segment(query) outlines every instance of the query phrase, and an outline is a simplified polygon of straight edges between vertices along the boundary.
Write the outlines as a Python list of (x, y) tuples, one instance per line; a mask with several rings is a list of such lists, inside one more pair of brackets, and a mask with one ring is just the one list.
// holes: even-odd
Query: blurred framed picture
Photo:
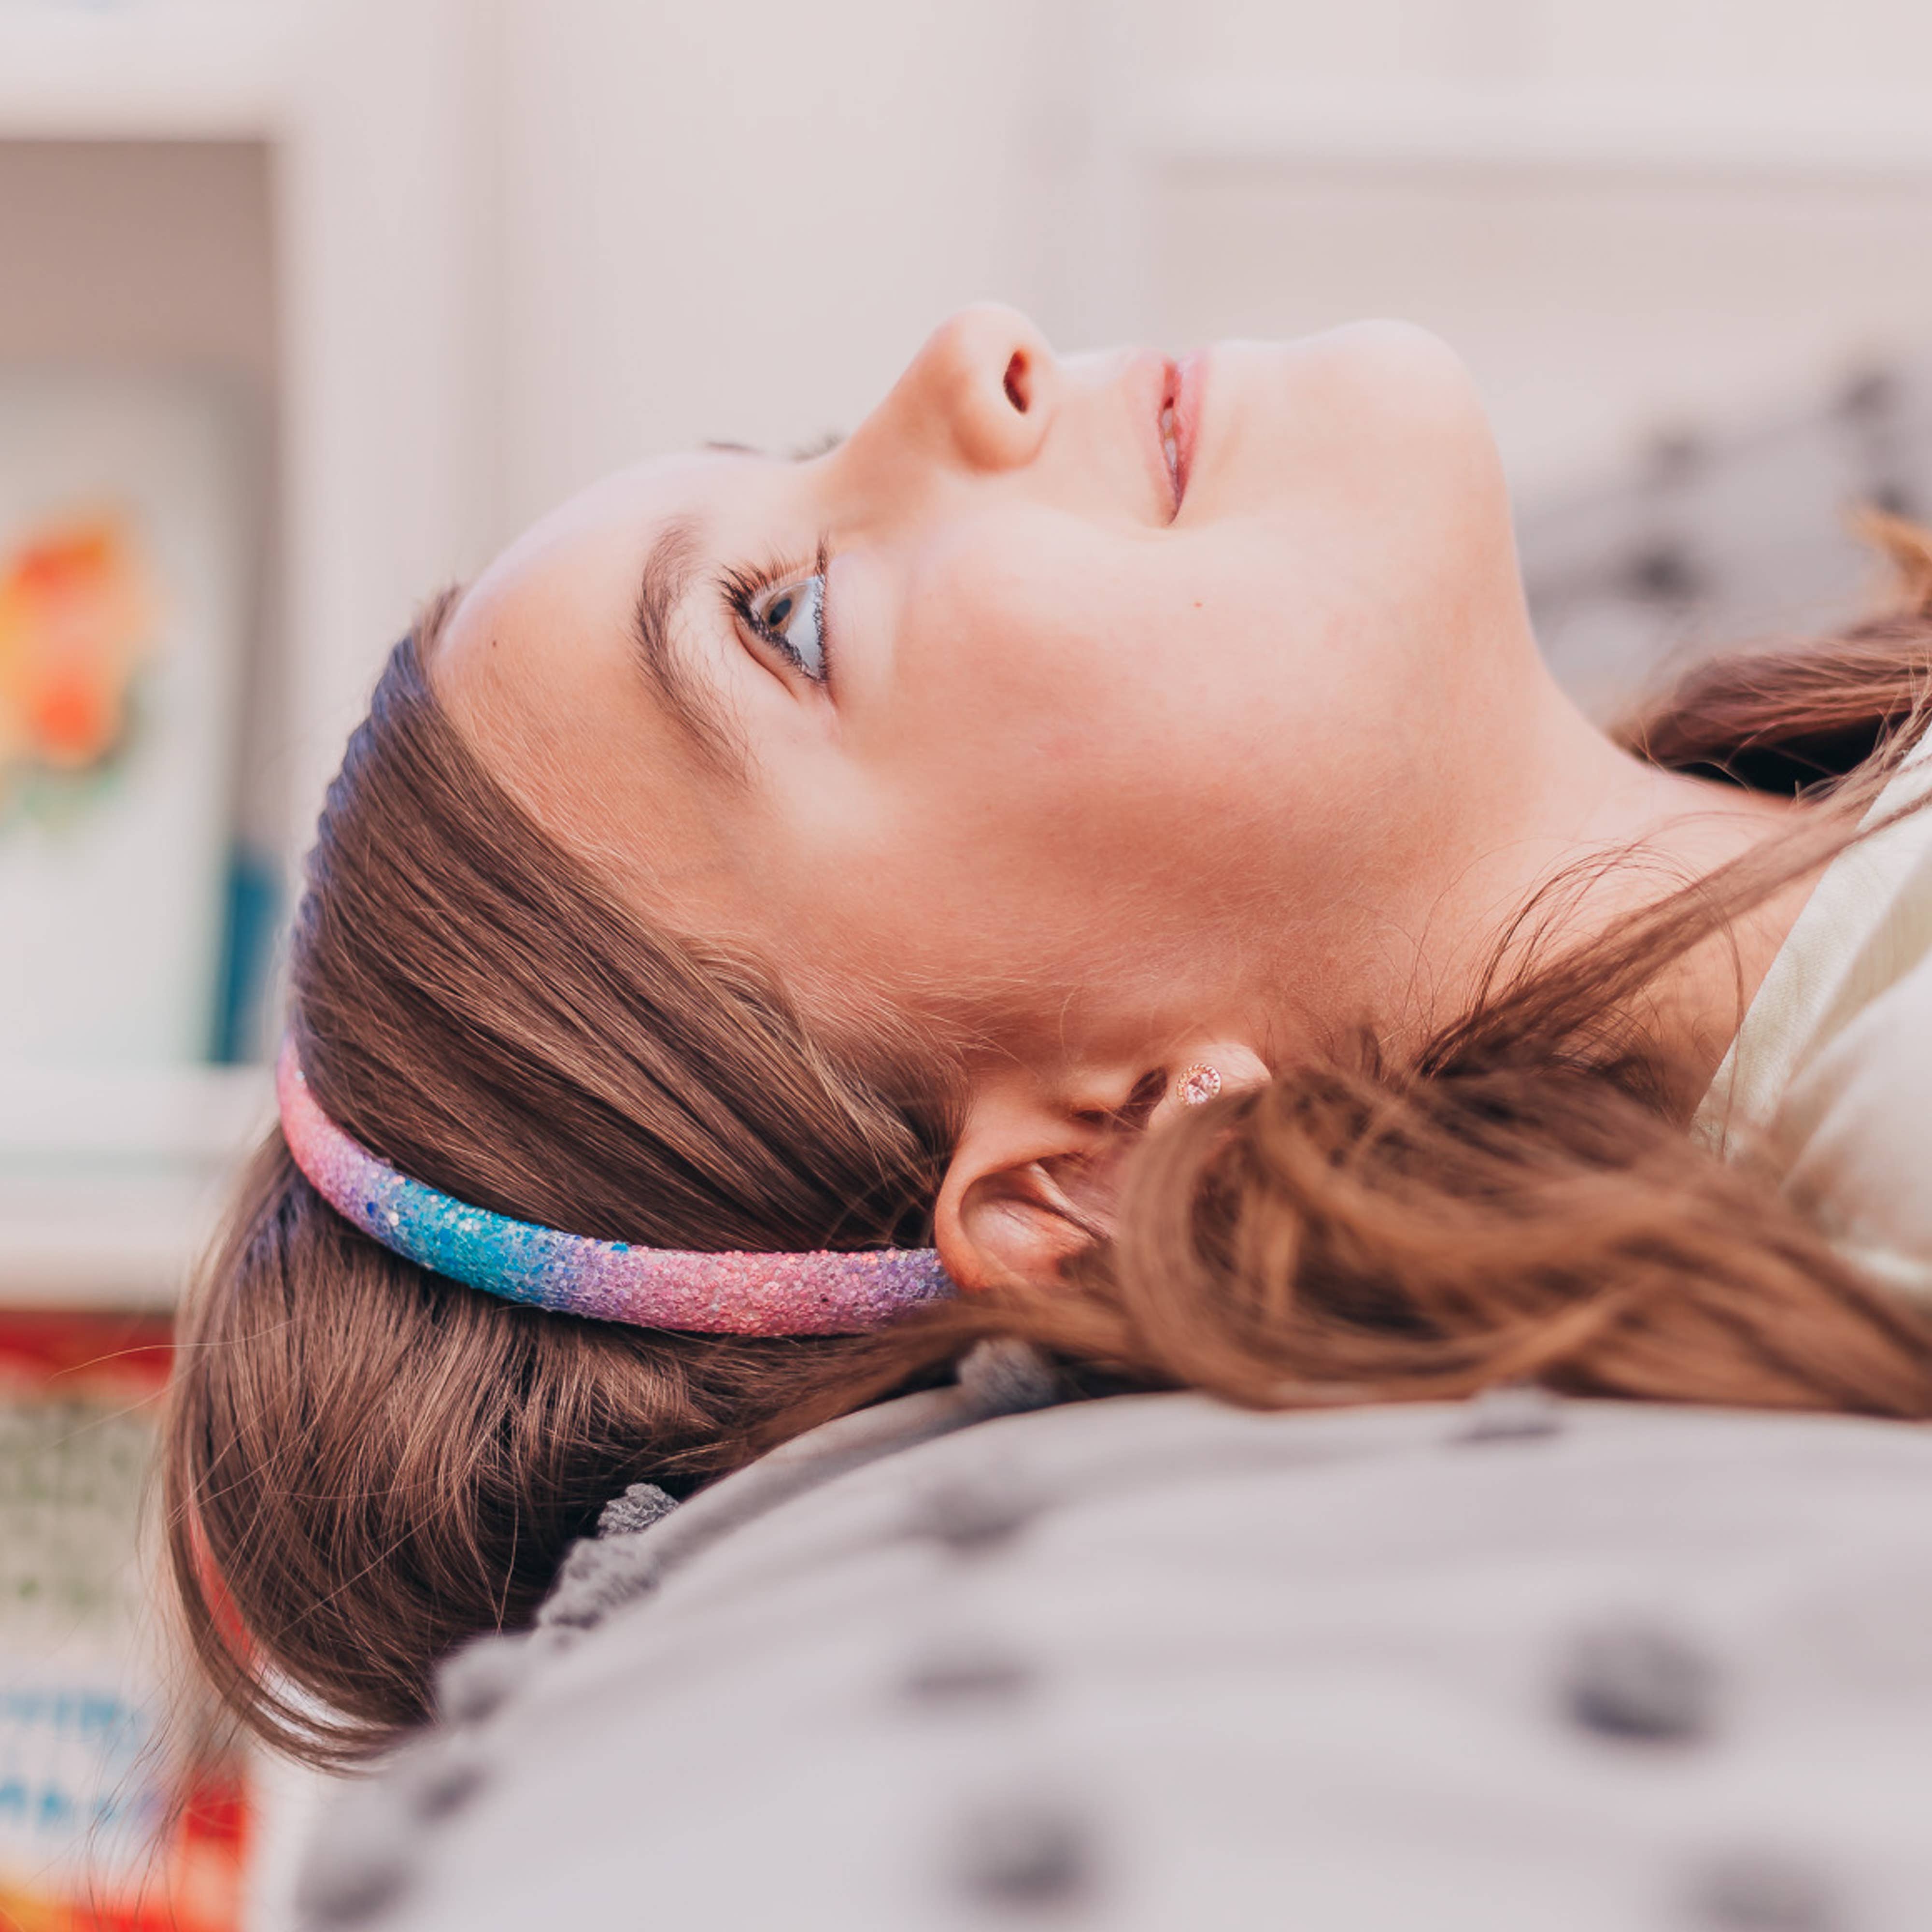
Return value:
[(189, 1780), (164, 1717), (178, 1672), (151, 1609), (154, 1550), (142, 1551), (140, 1528), (170, 1346), (166, 1322), (154, 1318), (0, 1310), (0, 1924), (12, 1932), (236, 1932), (252, 1815), (238, 1760), (213, 1756)]
[(231, 834), (232, 794), (251, 555), (248, 446), (239, 412), (218, 388), (182, 379), (0, 370), (0, 1064), (54, 1068), (172, 1065), (207, 1058), (217, 1026)]

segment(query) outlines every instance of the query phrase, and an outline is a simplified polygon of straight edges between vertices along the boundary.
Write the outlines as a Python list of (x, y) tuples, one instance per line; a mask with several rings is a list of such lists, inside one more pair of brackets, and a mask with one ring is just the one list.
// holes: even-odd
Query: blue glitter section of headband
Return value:
[(325, 1198), (374, 1240), (422, 1268), (484, 1292), (545, 1310), (642, 1325), (704, 1332), (774, 1335), (864, 1332), (956, 1292), (932, 1250), (790, 1253), (662, 1250), (569, 1234), (464, 1203), (392, 1168), (328, 1121), (312, 1097), (289, 1049), (278, 1072), (286, 1140), (298, 1165)]

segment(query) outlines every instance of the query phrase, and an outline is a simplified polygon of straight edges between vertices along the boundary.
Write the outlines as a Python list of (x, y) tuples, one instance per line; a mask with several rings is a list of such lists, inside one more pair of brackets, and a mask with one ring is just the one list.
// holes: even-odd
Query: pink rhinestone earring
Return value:
[(1174, 1090), (1183, 1105), (1190, 1106), (1204, 1105), (1217, 1097), (1222, 1091), (1222, 1081), (1220, 1071), (1209, 1064), (1198, 1063), (1187, 1066), (1178, 1078)]

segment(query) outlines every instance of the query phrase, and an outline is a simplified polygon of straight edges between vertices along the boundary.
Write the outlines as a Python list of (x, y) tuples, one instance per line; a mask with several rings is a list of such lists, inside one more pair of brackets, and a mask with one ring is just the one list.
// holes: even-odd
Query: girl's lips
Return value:
[(1193, 469), (1198, 430), (1205, 351), (1195, 351), (1178, 362), (1148, 350), (1135, 358), (1136, 386), (1140, 389), (1134, 407), (1149, 411), (1141, 420), (1151, 422), (1151, 454), (1167, 487), (1170, 506), (1168, 521), (1179, 514)]
[(1156, 426), (1162, 461), (1171, 497), (1169, 520), (1178, 516), (1184, 491), (1184, 478), (1180, 458), (1175, 407), (1180, 381), (1178, 365), (1169, 358), (1161, 358), (1160, 402)]
[(1198, 443), (1208, 351), (1197, 349), (1171, 365), (1169, 404), (1174, 454), (1175, 508), (1178, 514), (1192, 472)]

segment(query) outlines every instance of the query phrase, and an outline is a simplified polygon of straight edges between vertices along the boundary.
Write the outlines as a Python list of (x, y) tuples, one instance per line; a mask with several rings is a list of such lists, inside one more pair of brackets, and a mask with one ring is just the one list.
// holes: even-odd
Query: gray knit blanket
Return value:
[(680, 1506), (640, 1485), (572, 1557), (533, 1632), (476, 1644), (445, 1670), (437, 1724), (338, 1805), (316, 1840), (302, 1894), (308, 1924), (437, 1932), (538, 1928), (877, 1932), (1004, 1926), (1236, 1932), (1922, 1932), (1932, 1924), (1932, 1432), (1905, 1425), (1579, 1402), (1514, 1391), (1467, 1404), (1258, 1416), (1179, 1394), (1054, 1406), (1052, 1380), (1024, 1354), (991, 1351), (953, 1388), (908, 1398), (825, 1428)]

